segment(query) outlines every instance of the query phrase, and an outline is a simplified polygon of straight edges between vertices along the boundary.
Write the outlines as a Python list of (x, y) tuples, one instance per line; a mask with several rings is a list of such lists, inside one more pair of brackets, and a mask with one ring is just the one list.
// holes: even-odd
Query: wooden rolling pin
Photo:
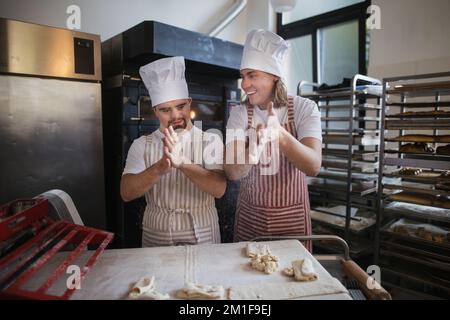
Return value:
[(341, 260), (344, 273), (351, 279), (355, 279), (358, 283), (360, 288), (367, 297), (372, 300), (392, 300), (391, 295), (380, 285), (380, 289), (373, 288), (372, 290), (367, 287), (367, 280), (369, 277), (369, 275), (357, 265), (354, 261), (350, 260), (345, 260), (343, 259)]

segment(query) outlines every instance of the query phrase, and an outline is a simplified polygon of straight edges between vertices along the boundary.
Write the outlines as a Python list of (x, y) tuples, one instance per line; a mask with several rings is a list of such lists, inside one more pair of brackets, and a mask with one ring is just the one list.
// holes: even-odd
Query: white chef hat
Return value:
[(140, 68), (140, 75), (145, 85), (148, 90), (153, 107), (165, 102), (180, 99), (187, 99), (189, 96), (187, 84), (185, 78), (185, 66), (184, 57), (180, 56), (175, 57), (159, 59)]
[(243, 52), (240, 69), (253, 69), (263, 71), (283, 78), (283, 60), (290, 46), (291, 45), (279, 36), (269, 31), (259, 29), (250, 31), (247, 36)]

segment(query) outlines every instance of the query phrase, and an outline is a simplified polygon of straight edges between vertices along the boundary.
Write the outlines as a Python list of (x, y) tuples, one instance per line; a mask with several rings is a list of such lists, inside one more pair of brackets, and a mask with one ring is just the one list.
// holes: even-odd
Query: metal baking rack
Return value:
[[(308, 98), (316, 102), (321, 113), (323, 141), (322, 156), (322, 169), (318, 176), (313, 178), (308, 178), (311, 204), (311, 209), (319, 207), (331, 208), (342, 205), (346, 207), (343, 216), (346, 222), (344, 226), (318, 220), (312, 216), (313, 224), (313, 232), (326, 232), (343, 237), (349, 244), (352, 258), (356, 259), (370, 256), (373, 252), (373, 226), (369, 226), (363, 230), (356, 230), (351, 228), (352, 214), (352, 208), (356, 208), (361, 213), (376, 216), (376, 201), (378, 161), (380, 136), (381, 108), (380, 104), (381, 94), (381, 84), (380, 80), (357, 74), (352, 79), (350, 87), (330, 90), (320, 90), (319, 84), (302, 81), (298, 87), (298, 94), (303, 97)], [(336, 215), (329, 211), (330, 217)], [(327, 214), (326, 209), (320, 212)], [(306, 91), (310, 86), (312, 90)]]
[[(428, 297), (450, 298), (450, 231), (445, 240), (441, 243), (406, 234), (401, 234), (390, 229), (391, 225), (403, 218), (429, 225), (430, 231), (433, 226), (450, 230), (450, 214), (449, 201), (450, 191), (443, 188), (442, 183), (449, 183), (450, 177), (445, 171), (450, 170), (450, 155), (436, 153), (436, 148), (450, 143), (440, 143), (441, 137), (450, 133), (450, 72), (443, 73), (396, 77), (383, 79), (382, 120), (378, 190), (377, 194), (380, 211), (377, 216), (376, 231), (376, 245), (378, 249), (375, 255), (375, 264), (381, 265), (383, 272), (383, 283), (392, 287), (401, 287)], [(431, 142), (426, 142), (428, 150), (424, 153), (414, 150), (410, 152), (402, 152), (400, 148), (403, 144), (421, 142), (417, 141), (400, 142), (395, 138), (414, 134), (427, 135)], [(399, 171), (403, 168), (421, 169), (412, 174)], [(400, 196), (405, 192), (410, 196), (394, 200), (392, 195)], [(392, 183), (386, 180), (394, 178), (400, 183)]]

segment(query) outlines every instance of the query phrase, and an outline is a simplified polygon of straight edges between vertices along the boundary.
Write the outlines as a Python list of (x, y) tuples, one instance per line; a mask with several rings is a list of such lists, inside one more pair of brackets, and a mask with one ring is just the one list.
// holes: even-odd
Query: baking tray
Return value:
[[(342, 231), (343, 233), (345, 230), (345, 223), (346, 219), (345, 212), (343, 212), (344, 215), (336, 213), (330, 212), (333, 208), (325, 208), (320, 207), (316, 208), (311, 208), (311, 219), (316, 222)], [(355, 226), (355, 224), (359, 223), (364, 220), (365, 217), (357, 216), (352, 216), (351, 219), (352, 224), (350, 224), (350, 231), (357, 235), (367, 235), (369, 231), (375, 227), (375, 217), (373, 213), (373, 221), (367, 225)], [(334, 223), (339, 219), (341, 220), (341, 224)], [(342, 206), (344, 211), (346, 206)], [(351, 209), (356, 209), (355, 207)]]
[(401, 174), (397, 171), (390, 173), (385, 173), (384, 175), (385, 177), (400, 178), (405, 181), (417, 182), (419, 183), (430, 184), (434, 184), (446, 182), (450, 182), (450, 176), (446, 177), (441, 177), (442, 172), (439, 172), (427, 170), (423, 170), (422, 172), (417, 175), (409, 175)]
[[(373, 158), (375, 158), (379, 156), (379, 152), (375, 151), (368, 151), (352, 150), (352, 159), (362, 161), (376, 162), (377, 160)], [(344, 158), (348, 158), (348, 151), (349, 150), (345, 149), (344, 149), (322, 148), (322, 155), (327, 156), (334, 156)]]
[(437, 119), (433, 120), (421, 119), (408, 120), (405, 119), (401, 120), (385, 120), (385, 128), (392, 130), (411, 130), (412, 128), (416, 128), (421, 130), (424, 129), (438, 129), (443, 130), (450, 129), (450, 119)]
[(407, 203), (395, 201), (390, 202), (386, 202), (383, 209), (385, 213), (403, 216), (407, 217), (416, 218), (422, 219), (426, 221), (430, 220), (439, 222), (450, 223), (450, 209), (437, 208), (435, 207)]
[(402, 244), (395, 241), (388, 241), (382, 240), (381, 245), (386, 247), (386, 249), (394, 251), (398, 250), (400, 252), (406, 252), (412, 255), (420, 256), (424, 259), (431, 261), (436, 261), (444, 264), (450, 266), (450, 252), (442, 252), (442, 248), (438, 253), (427, 250), (423, 250), (423, 249)]
[(394, 190), (402, 190), (406, 192), (411, 193), (425, 194), (438, 196), (441, 195), (449, 196), (450, 194), (448, 191), (444, 190), (436, 189), (432, 189), (430, 185), (426, 185), (430, 188), (420, 188), (419, 184), (417, 187), (413, 185), (405, 185), (401, 183), (402, 184), (384, 184), (383, 187), (387, 189)]
[[(424, 205), (424, 204), (417, 202), (420, 200), (400, 200), (393, 198), (392, 197), (392, 196), (399, 195), (399, 193), (392, 194), (388, 196), (388, 200), (393, 201), (409, 203), (414, 204)], [(423, 191), (419, 193), (420, 192), (411, 192), (405, 191), (405, 193), (409, 193), (411, 194), (416, 193), (418, 197), (419, 196), (423, 195), (424, 196), (428, 196), (432, 197), (434, 195), (426, 194)], [(427, 206), (446, 209), (449, 209), (442, 206), (436, 205), (428, 204), (424, 206)], [(433, 200), (432, 198), (431, 200)], [(436, 199), (437, 201), (437, 198)]]
[[(353, 105), (353, 106), (353, 108), (363, 110), (380, 110), (381, 108), (381, 106), (376, 104), (365, 103), (363, 104), (357, 104)], [(321, 109), (349, 109), (352, 105), (350, 104), (342, 104), (336, 105), (324, 104), (322, 105), (318, 105), (318, 108)]]
[(434, 260), (435, 259), (424, 259), (417, 256), (418, 255), (410, 256), (406, 255), (395, 251), (380, 249), (380, 253), (381, 255), (393, 257), (401, 259), (405, 261), (414, 263), (428, 267), (438, 269), (449, 272), (450, 270), (450, 263), (446, 263)]
[(389, 88), (386, 90), (386, 94), (391, 95), (401, 95), (407, 97), (435, 97), (436, 95), (445, 96), (450, 95), (450, 81), (441, 81), (439, 82), (422, 83), (410, 84), (406, 84), (394, 86), (393, 88)]
[[(321, 117), (321, 121), (337, 121), (341, 122), (343, 121), (347, 122), (350, 120), (349, 117), (343, 117), (341, 116), (337, 117), (330, 116), (326, 117)], [(380, 118), (378, 117), (372, 117), (366, 116), (368, 117), (353, 117), (353, 120), (356, 121), (380, 121)]]
[(410, 108), (432, 108), (439, 107), (450, 106), (450, 101), (441, 101), (437, 102), (386, 102), (386, 105), (389, 106), (405, 107)]
[(434, 247), (432, 248), (439, 249), (443, 248), (446, 249), (450, 249), (450, 243), (448, 242), (439, 243), (427, 240), (422, 238), (410, 236), (405, 235), (396, 233), (390, 230), (389, 230), (392, 225), (398, 221), (399, 220), (393, 220), (386, 224), (380, 229), (380, 233), (384, 235), (389, 236), (395, 239), (398, 239), (403, 240), (425, 246)]
[[(321, 182), (317, 181), (318, 182), (309, 182), (307, 187), (311, 190), (331, 192), (347, 193), (347, 185), (339, 185), (335, 183), (329, 181), (325, 182), (325, 181)], [(365, 196), (377, 191), (376, 184), (370, 187), (355, 183), (352, 183), (352, 194), (360, 196)]]
[[(377, 170), (379, 165), (378, 161), (375, 162), (371, 161), (352, 160), (352, 171), (356, 171), (366, 173), (372, 173)], [(349, 168), (348, 167), (348, 159), (342, 159), (330, 157), (323, 157), (322, 162), (322, 167), (345, 169)]]
[[(378, 136), (364, 135), (354, 135), (353, 133), (353, 137), (351, 141), (352, 145), (370, 146), (379, 145), (380, 143), (380, 137)], [(341, 134), (331, 135), (333, 134), (326, 134), (322, 136), (323, 143), (330, 144), (339, 144), (348, 145), (349, 143), (349, 135)]]
[(418, 111), (422, 113), (422, 114), (418, 113), (412, 114), (406, 113), (408, 114), (403, 113), (387, 115), (385, 116), (386, 118), (403, 119), (412, 119), (410, 118), (419, 119), (431, 119), (435, 118), (437, 119), (446, 118), (450, 118), (450, 111), (440, 110), (438, 111), (444, 111), (445, 113), (440, 114), (436, 115), (430, 114), (423, 114), (423, 113), (424, 112), (431, 112), (435, 111), (434, 109), (433, 111)]
[[(347, 181), (348, 173), (344, 171), (321, 170), (318, 175), (318, 177), (324, 178), (328, 178), (343, 181)], [(351, 176), (352, 181), (377, 181), (378, 179), (378, 174), (370, 174), (358, 173), (352, 172)]]
[[(412, 134), (408, 134), (408, 135), (396, 137), (397, 138), (385, 138), (385, 141), (390, 142), (414, 142), (435, 143), (450, 143), (450, 135), (436, 135)], [(422, 141), (418, 141), (417, 137), (415, 136), (421, 136)]]

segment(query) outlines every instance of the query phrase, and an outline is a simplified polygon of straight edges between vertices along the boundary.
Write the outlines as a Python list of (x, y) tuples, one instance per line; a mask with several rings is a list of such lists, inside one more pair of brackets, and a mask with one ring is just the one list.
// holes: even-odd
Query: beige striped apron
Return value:
[[(178, 169), (172, 168), (170, 172), (164, 175), (145, 195), (147, 205), (144, 213), (142, 225), (142, 247), (196, 244), (209, 243), (220, 243), (220, 231), (218, 221), (218, 215), (215, 205), (214, 197), (199, 189)], [(146, 167), (149, 167), (161, 159), (163, 155), (162, 133), (158, 130), (146, 137), (145, 158)], [(195, 159), (202, 159), (203, 142), (202, 135), (197, 133), (192, 141), (196, 148), (193, 148), (191, 162)], [(194, 127), (191, 130), (201, 130)]]
[[(271, 175), (261, 175), (261, 164), (253, 166), (248, 175), (242, 179), (237, 204), (235, 223), (234, 241), (246, 241), (258, 236), (311, 235), (311, 223), (308, 188), (305, 174), (299, 170), (280, 152), (279, 167), (278, 173)], [(288, 106), (288, 121), (283, 127), (297, 139), (294, 117), (294, 108), (291, 99)], [(248, 127), (252, 127), (254, 107), (247, 107)], [(311, 241), (305, 243), (307, 250), (312, 251)], [(270, 154), (270, 142), (267, 147)]]

